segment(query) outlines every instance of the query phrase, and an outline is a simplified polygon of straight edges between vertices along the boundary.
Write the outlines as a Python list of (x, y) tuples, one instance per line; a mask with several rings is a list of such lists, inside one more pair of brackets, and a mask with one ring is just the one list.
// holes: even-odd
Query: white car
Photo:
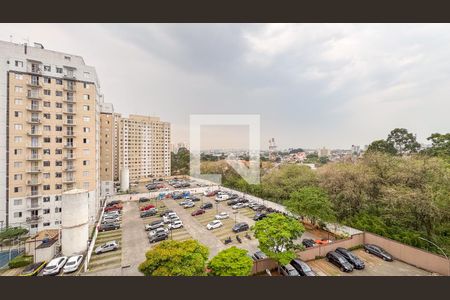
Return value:
[(175, 221), (168, 225), (168, 228), (171, 229), (175, 229), (182, 228), (184, 226), (181, 220), (176, 220), (178, 221)]
[(243, 203), (238, 203), (234, 205), (233, 204), (232, 209), (238, 209), (246, 207), (247, 206)]
[(176, 214), (174, 215), (167, 215), (163, 217), (164, 224), (165, 223), (171, 223), (176, 220), (179, 220), (179, 218)]
[(95, 254), (99, 254), (107, 252), (116, 250), (119, 248), (119, 244), (115, 241), (110, 241), (100, 246), (95, 249)]
[(206, 228), (209, 230), (215, 229), (220, 227), (224, 225), (223, 224), (220, 220), (215, 220), (207, 224)]
[(163, 227), (160, 227), (156, 229), (149, 232), (148, 236), (149, 238), (157, 234), (168, 233), (169, 231), (168, 229)]
[(219, 194), (221, 195), (217, 195), (215, 198), (216, 201), (219, 202), (228, 200), (230, 198), (229, 195), (225, 194)]
[(51, 260), (43, 270), (43, 275), (55, 275), (59, 273), (65, 264), (68, 258), (66, 256), (62, 256)]
[(219, 220), (229, 218), (229, 216), (227, 212), (222, 212), (218, 214), (215, 216), (215, 219)]
[(83, 260), (83, 255), (79, 255), (75, 256), (70, 256), (63, 268), (63, 273), (69, 273), (77, 271)]
[(194, 207), (195, 205), (195, 203), (191, 201), (182, 206), (185, 208), (185, 209)]

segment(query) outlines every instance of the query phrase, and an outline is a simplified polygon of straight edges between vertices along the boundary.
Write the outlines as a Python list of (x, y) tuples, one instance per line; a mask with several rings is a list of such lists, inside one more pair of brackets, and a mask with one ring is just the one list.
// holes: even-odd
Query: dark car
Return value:
[(21, 272), (19, 276), (37, 276), (41, 270), (45, 267), (47, 263), (45, 261), (41, 261), (30, 265), (24, 268), (22, 272)]
[(175, 200), (182, 199), (183, 198), (182, 194), (174, 194), (176, 195), (172, 195), (172, 198)]
[(265, 253), (261, 251), (258, 251), (254, 253), (252, 257), (255, 260), (259, 260), (268, 258), (266, 254)]
[(258, 204), (255, 205), (250, 208), (255, 211), (259, 211), (263, 210), (263, 206)]
[(213, 204), (209, 202), (207, 202), (200, 206), (201, 209), (209, 209), (213, 207)]
[(157, 220), (150, 223), (146, 226), (146, 230), (153, 230), (164, 226), (164, 221), (160, 219), (161, 220)]
[(238, 203), (247, 203), (250, 201), (248, 199), (242, 198), (238, 198)]
[(205, 213), (205, 210), (204, 209), (200, 209), (198, 210), (197, 210), (191, 213), (191, 216), (195, 216), (200, 215)]
[(168, 214), (169, 213), (174, 212), (171, 210), (166, 210), (162, 212), (161, 212), (159, 216), (162, 217)]
[(116, 204), (121, 204), (121, 201), (119, 200), (115, 200), (111, 201), (106, 205), (107, 207), (109, 206), (118, 205)]
[(229, 200), (236, 199), (238, 198), (238, 195), (236, 194), (230, 194), (229, 196)]
[(166, 233), (158, 233), (156, 234), (155, 235), (150, 237), (149, 240), (150, 243), (153, 243), (165, 240), (170, 236)]
[(152, 209), (151, 209), (141, 212), (140, 215), (141, 218), (153, 216), (157, 214), (157, 210), (154, 208)]
[(140, 197), (138, 202), (143, 203), (141, 202), (146, 202), (150, 201), (150, 199), (145, 197), (141, 197), (141, 199)]
[(317, 274), (313, 271), (312, 270), (308, 264), (298, 259), (293, 259), (290, 264), (297, 270), (301, 277), (302, 276), (317, 276)]
[(345, 258), (345, 257), (338, 253), (334, 251), (331, 251), (326, 254), (326, 256), (327, 260), (341, 269), (341, 271), (346, 272), (351, 272), (353, 271), (353, 267)]
[(231, 206), (237, 204), (239, 201), (239, 199), (235, 199), (227, 201), (227, 205)]
[(253, 218), (253, 220), (257, 221), (261, 220), (266, 217), (268, 216), (266, 214), (262, 212), (258, 212), (258, 214), (257, 212)]
[(310, 239), (304, 239), (303, 238), (302, 243), (306, 248), (310, 248), (315, 246), (315, 244), (314, 240)]
[(196, 202), (200, 201), (200, 198), (196, 196), (191, 196), (190, 199), (191, 201)]
[(103, 223), (99, 225), (98, 230), (101, 232), (106, 231), (115, 230), (120, 228), (120, 224), (118, 223)]
[(248, 230), (249, 229), (249, 225), (247, 223), (243, 222), (239, 223), (238, 223), (233, 226), (232, 231), (236, 233)]
[(300, 275), (296, 269), (290, 264), (286, 264), (288, 265), (284, 265), (280, 266), (280, 270), (282, 274), (282, 275), (287, 276), (300, 276)]
[(350, 251), (344, 248), (340, 247), (339, 247), (335, 249), (335, 253), (336, 252), (342, 255), (349, 263), (353, 265), (355, 269), (360, 270), (364, 269), (365, 268), (365, 264), (364, 263), (361, 259)]
[(376, 245), (372, 244), (365, 244), (364, 246), (364, 250), (368, 253), (369, 253), (381, 258), (386, 261), (393, 261), (393, 259), (392, 255), (387, 252), (382, 248)]

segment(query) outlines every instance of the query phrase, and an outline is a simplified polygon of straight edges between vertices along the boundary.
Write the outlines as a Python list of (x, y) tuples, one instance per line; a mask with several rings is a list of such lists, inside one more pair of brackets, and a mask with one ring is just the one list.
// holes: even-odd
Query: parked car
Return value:
[(286, 264), (288, 265), (284, 265), (280, 266), (280, 270), (282, 275), (285, 276), (300, 276), (300, 275), (296, 269), (290, 264)]
[(178, 229), (183, 227), (184, 226), (181, 220), (175, 220), (177, 221), (173, 221), (170, 225), (169, 223), (168, 228), (172, 230), (174, 229)]
[(101, 224), (107, 224), (120, 223), (120, 219), (118, 218), (103, 218), (101, 222)]
[(298, 259), (293, 259), (290, 264), (297, 270), (301, 277), (302, 276), (317, 276), (317, 274), (312, 270), (308, 264)]
[(191, 216), (197, 216), (205, 213), (205, 210), (204, 209), (201, 209), (197, 210), (191, 213)]
[(120, 228), (120, 224), (118, 223), (103, 223), (99, 225), (98, 230), (101, 232), (115, 230)]
[(340, 247), (339, 247), (335, 249), (335, 253), (336, 252), (340, 254), (351, 264), (352, 264), (355, 269), (360, 270), (364, 269), (365, 267), (365, 265), (363, 261), (357, 256), (353, 253), (347, 249)]
[(326, 254), (326, 256), (327, 260), (341, 269), (341, 271), (346, 272), (351, 272), (353, 271), (353, 267), (345, 258), (345, 257), (338, 253), (334, 251), (331, 251)]
[(114, 221), (119, 222), (121, 220), (121, 216), (116, 214), (108, 214), (103, 216), (102, 221), (110, 221), (108, 222)]
[(204, 196), (210, 197), (214, 196), (219, 192), (216, 190), (212, 191), (206, 191), (202, 194), (204, 194)]
[(229, 216), (227, 212), (222, 212), (218, 214), (215, 217), (215, 219), (220, 220), (224, 219), (229, 218)]
[(140, 198), (139, 198), (138, 202), (141, 203), (150, 201), (151, 199), (146, 197), (142, 197)]
[(200, 209), (211, 209), (213, 206), (213, 204), (209, 202), (205, 202), (204, 204), (200, 206)]
[(257, 205), (254, 205), (250, 208), (255, 211), (260, 211), (264, 209), (264, 206), (259, 204), (255, 204)]
[(184, 205), (182, 206), (186, 209), (191, 208), (195, 206), (195, 203), (193, 202), (189, 202)]
[(242, 203), (248, 203), (251, 202), (247, 199), (243, 198), (238, 198), (239, 201), (237, 202)]
[(212, 221), (206, 225), (206, 228), (209, 230), (215, 229), (220, 227), (224, 225), (223, 224), (220, 220), (216, 220)]
[(46, 263), (45, 261), (41, 261), (27, 266), (23, 269), (19, 276), (37, 276), (41, 270), (45, 267)]
[(216, 195), (215, 200), (217, 202), (225, 201), (229, 199), (229, 195), (225, 194), (220, 194), (222, 195)]
[(153, 216), (157, 214), (157, 210), (155, 209), (148, 209), (150, 210), (142, 211), (140, 214), (140, 216), (141, 218)]
[(155, 208), (155, 206), (151, 204), (147, 204), (149, 205), (142, 206), (140, 209), (140, 211), (145, 211), (150, 209)]
[(163, 217), (164, 224), (165, 223), (170, 223), (174, 221), (175, 220), (179, 219), (179, 217), (175, 214), (169, 214)]
[(237, 204), (239, 201), (239, 199), (235, 199), (227, 201), (227, 205), (230, 206)]
[(259, 260), (268, 258), (268, 257), (265, 253), (261, 251), (258, 251), (254, 253), (252, 257), (255, 260)]
[(238, 203), (234, 205), (233, 204), (232, 209), (240, 209), (245, 207), (245, 204), (243, 203)]
[(111, 206), (120, 204), (123, 202), (120, 200), (114, 200), (109, 202), (105, 205), (107, 206)]
[(386, 261), (393, 261), (393, 258), (391, 254), (390, 254), (382, 248), (376, 245), (372, 244), (365, 244), (364, 246), (364, 250), (368, 253), (369, 253), (381, 258)]
[(232, 231), (236, 233), (248, 230), (249, 229), (249, 225), (247, 223), (243, 222), (239, 223), (238, 223), (233, 226)]
[(106, 216), (116, 216), (120, 217), (121, 216), (121, 212), (117, 210), (115, 211), (106, 212), (102, 215), (105, 217)]
[(316, 245), (314, 241), (315, 240), (309, 239), (304, 239), (303, 238), (302, 243), (306, 248), (310, 248), (315, 246)]
[(163, 227), (160, 227), (150, 231), (148, 235), (149, 238), (157, 234), (167, 233), (168, 235), (169, 231), (167, 228)]
[(231, 199), (229, 200), (233, 199), (237, 199), (238, 197), (238, 195), (236, 194), (230, 194), (228, 199)]
[(165, 240), (169, 237), (168, 233), (158, 233), (153, 236), (149, 238), (149, 242), (152, 243), (154, 243)]
[(121, 206), (123, 205), (117, 204), (114, 205), (105, 207), (104, 211), (107, 212), (118, 210), (122, 210), (123, 207)]
[(161, 212), (159, 216), (162, 217), (168, 214), (169, 213), (174, 212), (171, 210), (166, 210), (162, 212)]
[(191, 196), (190, 199), (191, 201), (196, 202), (200, 201), (201, 199), (199, 197), (195, 196)]
[(180, 194), (173, 194), (172, 197), (174, 200), (181, 199), (184, 197)]
[(65, 264), (68, 258), (69, 257), (63, 256), (61, 257), (55, 258), (50, 261), (43, 270), (42, 276), (43, 275), (45, 276), (50, 275), (55, 275), (59, 274), (61, 270)]
[(184, 200), (178, 203), (180, 206), (184, 206), (186, 204), (193, 201), (190, 200), (188, 199), (186, 200)]
[(160, 227), (164, 227), (164, 221), (160, 219), (161, 220), (156, 220), (146, 225), (145, 226), (145, 230), (147, 231), (156, 229)]
[(333, 241), (328, 239), (322, 238), (324, 239), (318, 239), (314, 240), (315, 244), (322, 245), (324, 245), (332, 243)]
[(253, 220), (257, 221), (261, 220), (266, 217), (268, 216), (266, 214), (262, 212), (258, 212), (258, 214), (257, 212), (253, 218)]
[(95, 249), (95, 254), (99, 254), (111, 251), (117, 250), (119, 247), (119, 246), (118, 242), (114, 241), (110, 241), (100, 246)]
[(83, 260), (83, 255), (75, 255), (77, 256), (73, 256), (69, 257), (66, 263), (63, 268), (63, 273), (69, 273), (77, 271)]

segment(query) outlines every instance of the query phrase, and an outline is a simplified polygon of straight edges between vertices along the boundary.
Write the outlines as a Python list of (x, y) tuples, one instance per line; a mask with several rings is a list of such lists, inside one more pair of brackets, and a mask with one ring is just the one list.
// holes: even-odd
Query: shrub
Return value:
[(0, 233), (0, 241), (13, 238), (18, 237), (27, 233), (28, 233), (28, 230), (24, 228), (18, 227), (11, 227), (1, 232)]
[(26, 256), (22, 255), (16, 257), (9, 262), (8, 265), (10, 269), (22, 267), (26, 266), (32, 263), (33, 261), (33, 256)]

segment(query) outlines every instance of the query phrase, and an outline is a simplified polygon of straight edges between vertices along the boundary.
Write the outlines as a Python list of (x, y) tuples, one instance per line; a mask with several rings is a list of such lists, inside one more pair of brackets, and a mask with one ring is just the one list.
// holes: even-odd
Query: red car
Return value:
[(118, 210), (122, 210), (123, 206), (122, 208), (122, 205), (118, 204), (114, 204), (116, 205), (109, 206), (104, 209), (105, 212), (113, 211)]
[(191, 216), (195, 216), (200, 215), (205, 213), (205, 210), (201, 209), (200, 209), (198, 210), (197, 210), (191, 213)]
[(217, 191), (211, 191), (205, 194), (207, 195), (204, 196), (210, 197), (214, 196), (219, 192)]
[(140, 208), (140, 211), (145, 211), (155, 207), (156, 206), (149, 204), (151, 205), (147, 205)]
[(156, 185), (156, 186), (158, 189), (166, 187), (163, 185), (165, 184), (160, 184), (162, 183)]
[(314, 240), (315, 243), (321, 245), (325, 245), (333, 242), (331, 241), (333, 240), (323, 239), (316, 239), (318, 240)]

